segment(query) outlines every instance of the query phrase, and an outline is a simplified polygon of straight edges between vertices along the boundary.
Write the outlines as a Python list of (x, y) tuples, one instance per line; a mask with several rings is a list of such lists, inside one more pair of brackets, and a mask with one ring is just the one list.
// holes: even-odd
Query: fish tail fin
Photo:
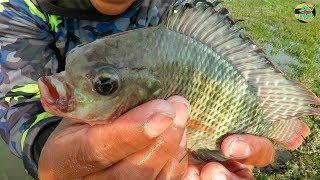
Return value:
[(296, 118), (289, 120), (283, 120), (272, 123), (272, 126), (271, 126), (269, 131), (267, 132), (265, 136), (275, 141), (280, 144), (285, 148), (289, 150), (294, 150), (298, 148), (302, 143), (306, 137), (310, 134), (310, 130), (307, 124)]

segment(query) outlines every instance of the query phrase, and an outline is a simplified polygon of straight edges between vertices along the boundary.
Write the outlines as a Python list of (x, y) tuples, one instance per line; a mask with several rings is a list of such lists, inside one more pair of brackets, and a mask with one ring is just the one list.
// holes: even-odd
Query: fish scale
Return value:
[[(190, 122), (188, 132), (188, 142), (190, 150), (207, 149), (218, 149), (218, 139), (228, 132), (245, 132), (245, 128), (253, 122), (253, 117), (258, 118), (260, 117), (251, 115), (256, 111), (257, 101), (254, 94), (250, 91), (249, 86), (240, 72), (237, 71), (234, 66), (220, 56), (216, 54), (210, 49), (191, 38), (162, 28), (152, 33), (156, 36), (152, 39), (157, 42), (157, 49), (146, 54), (144, 58), (153, 61), (160, 61), (154, 63), (155, 67), (149, 67), (151, 72), (155, 72), (155, 76), (163, 83), (164, 94), (158, 96), (162, 99), (176, 94), (184, 96), (190, 101), (192, 108), (190, 116)], [(207, 131), (214, 130), (213, 132), (207, 132), (197, 128), (195, 124), (199, 127), (212, 127)], [(198, 62), (193, 60), (198, 56)], [(256, 102), (250, 100), (255, 98)], [(260, 120), (255, 119), (255, 123)], [(174, 48), (175, 51), (169, 50)], [(146, 43), (147, 47), (150, 44)], [(235, 123), (237, 121), (242, 123)]]

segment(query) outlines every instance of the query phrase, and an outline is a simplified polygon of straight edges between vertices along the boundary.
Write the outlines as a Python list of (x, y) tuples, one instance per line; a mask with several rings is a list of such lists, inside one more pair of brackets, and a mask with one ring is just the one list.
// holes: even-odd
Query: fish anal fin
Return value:
[(280, 144), (285, 148), (289, 150), (294, 150), (298, 148), (303, 142), (306, 137), (310, 134), (310, 130), (307, 124), (297, 118), (295, 118), (291, 120), (284, 120), (276, 122), (272, 128), (273, 129), (271, 133), (267, 136), (275, 141)]

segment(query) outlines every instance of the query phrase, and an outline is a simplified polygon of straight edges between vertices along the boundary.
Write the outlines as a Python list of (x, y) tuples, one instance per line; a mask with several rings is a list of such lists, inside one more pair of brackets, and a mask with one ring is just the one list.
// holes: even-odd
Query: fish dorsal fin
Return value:
[(238, 69), (253, 88), (258, 96), (264, 111), (265, 118), (273, 121), (282, 120), (313, 114), (320, 115), (320, 110), (310, 105), (320, 105), (320, 100), (311, 92), (298, 83), (288, 79), (282, 74), (280, 70), (276, 69), (262, 49), (255, 45), (251, 39), (242, 36), (241, 29), (234, 26), (234, 22), (228, 15), (228, 11), (224, 8), (218, 8), (219, 1), (213, 1), (209, 2), (202, 0), (194, 0), (194, 3), (185, 5), (181, 8), (174, 7), (169, 11), (164, 24), (168, 29), (191, 37), (207, 45), (231, 63)]

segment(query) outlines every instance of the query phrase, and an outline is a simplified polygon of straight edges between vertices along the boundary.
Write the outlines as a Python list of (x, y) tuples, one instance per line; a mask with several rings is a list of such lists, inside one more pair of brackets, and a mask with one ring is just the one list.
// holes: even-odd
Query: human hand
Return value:
[(156, 179), (164, 179), (169, 177), (179, 179), (182, 177), (187, 167), (187, 158), (181, 158), (185, 155), (186, 137), (182, 135), (185, 134), (185, 127), (190, 109), (188, 102), (182, 97), (175, 96), (166, 100), (154, 100), (137, 107), (120, 117), (112, 123), (100, 125), (91, 126), (87, 124), (75, 124), (67, 120), (63, 120), (49, 138), (46, 143), (41, 153), (38, 172), (39, 178), (48, 180), (55, 179)]
[(190, 180), (224, 180), (228, 179), (233, 180), (250, 179), (254, 179), (252, 172), (254, 166), (261, 167), (271, 164), (274, 160), (275, 151), (271, 142), (267, 139), (262, 137), (258, 137), (251, 135), (231, 135), (224, 139), (221, 145), (221, 149), (224, 155), (232, 160), (223, 163), (213, 162), (207, 164), (203, 163), (194, 163), (193, 165), (189, 165), (186, 173), (183, 179)]

